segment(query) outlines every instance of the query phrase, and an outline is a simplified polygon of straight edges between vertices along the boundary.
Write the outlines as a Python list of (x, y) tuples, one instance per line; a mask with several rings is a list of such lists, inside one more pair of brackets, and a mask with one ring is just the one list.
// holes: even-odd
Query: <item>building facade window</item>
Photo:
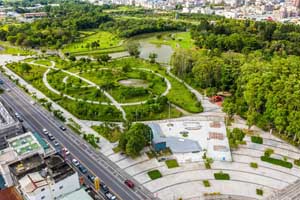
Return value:
[(63, 185), (62, 184), (59, 188), (60, 190), (63, 189)]
[(45, 199), (45, 196), (43, 196), (42, 195), (41, 200)]

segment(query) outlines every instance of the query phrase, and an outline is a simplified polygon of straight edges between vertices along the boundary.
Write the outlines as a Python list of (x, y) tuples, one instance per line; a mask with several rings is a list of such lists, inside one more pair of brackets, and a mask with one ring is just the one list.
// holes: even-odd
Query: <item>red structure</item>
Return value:
[(210, 99), (210, 101), (215, 103), (218, 102), (222, 102), (223, 101), (223, 97), (218, 95), (214, 96), (213, 95)]

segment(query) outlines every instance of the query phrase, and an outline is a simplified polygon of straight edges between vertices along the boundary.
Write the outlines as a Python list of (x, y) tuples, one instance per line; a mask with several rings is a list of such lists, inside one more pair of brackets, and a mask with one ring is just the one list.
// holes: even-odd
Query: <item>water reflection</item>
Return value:
[(147, 59), (149, 59), (149, 54), (152, 53), (156, 53), (157, 55), (157, 57), (156, 62), (163, 63), (169, 63), (172, 55), (173, 54), (173, 50), (170, 46), (166, 45), (161, 45), (151, 44), (147, 39), (143, 40), (143, 39), (138, 41), (140, 44), (141, 45), (140, 50), (140, 58)]

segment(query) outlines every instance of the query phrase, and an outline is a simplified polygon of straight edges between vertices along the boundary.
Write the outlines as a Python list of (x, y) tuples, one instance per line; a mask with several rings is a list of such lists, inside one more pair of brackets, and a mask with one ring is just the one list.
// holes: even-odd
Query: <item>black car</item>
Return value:
[(109, 190), (109, 189), (104, 183), (100, 183), (100, 186), (104, 193), (108, 192)]
[(90, 175), (87, 176), (89, 180), (93, 183), (94, 183), (95, 177), (96, 176)]
[(87, 174), (87, 170), (83, 165), (79, 165), (79, 167), (78, 167), (81, 172), (85, 174), (86, 172)]
[(58, 127), (63, 131), (65, 131), (67, 129), (63, 126)]

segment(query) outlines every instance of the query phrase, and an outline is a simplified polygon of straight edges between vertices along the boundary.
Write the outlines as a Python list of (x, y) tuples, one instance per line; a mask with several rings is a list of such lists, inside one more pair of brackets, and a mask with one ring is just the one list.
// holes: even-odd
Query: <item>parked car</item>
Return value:
[(15, 113), (15, 117), (19, 120), (17, 121), (23, 122), (23, 120), (19, 114), (17, 113)]
[(134, 184), (131, 180), (125, 180), (124, 182), (129, 188), (133, 189), (135, 185)]
[(66, 148), (62, 148), (63, 153), (67, 156), (68, 155), (70, 155), (70, 153), (68, 149)]
[(79, 161), (75, 160), (77, 159), (72, 159), (72, 163), (76, 166), (79, 166), (80, 165)]
[(104, 193), (109, 191), (109, 189), (104, 183), (100, 182), (100, 186)]
[(20, 116), (18, 117), (17, 118), (19, 122), (23, 122), (23, 120)]
[(58, 141), (54, 140), (53, 142), (55, 146), (59, 146), (59, 145)]
[(94, 183), (95, 177), (96, 176), (90, 175), (87, 176), (89, 180), (93, 183)]
[(158, 162), (162, 162), (168, 160), (166, 158), (162, 157), (163, 158), (159, 158), (158, 161)]
[(80, 166), (78, 167), (80, 171), (84, 174), (87, 173), (87, 169), (82, 165), (78, 165)]
[(49, 133), (46, 128), (43, 128), (42, 132), (43, 130), (43, 134), (44, 133), (47, 135)]
[(63, 126), (60, 126), (59, 128), (64, 131), (67, 129)]
[(51, 141), (55, 140), (54, 136), (50, 133), (49, 132), (48, 137)]
[(112, 200), (116, 200), (116, 196), (115, 196), (109, 192), (107, 192), (106, 194), (105, 192), (105, 197), (106, 195), (107, 199)]

